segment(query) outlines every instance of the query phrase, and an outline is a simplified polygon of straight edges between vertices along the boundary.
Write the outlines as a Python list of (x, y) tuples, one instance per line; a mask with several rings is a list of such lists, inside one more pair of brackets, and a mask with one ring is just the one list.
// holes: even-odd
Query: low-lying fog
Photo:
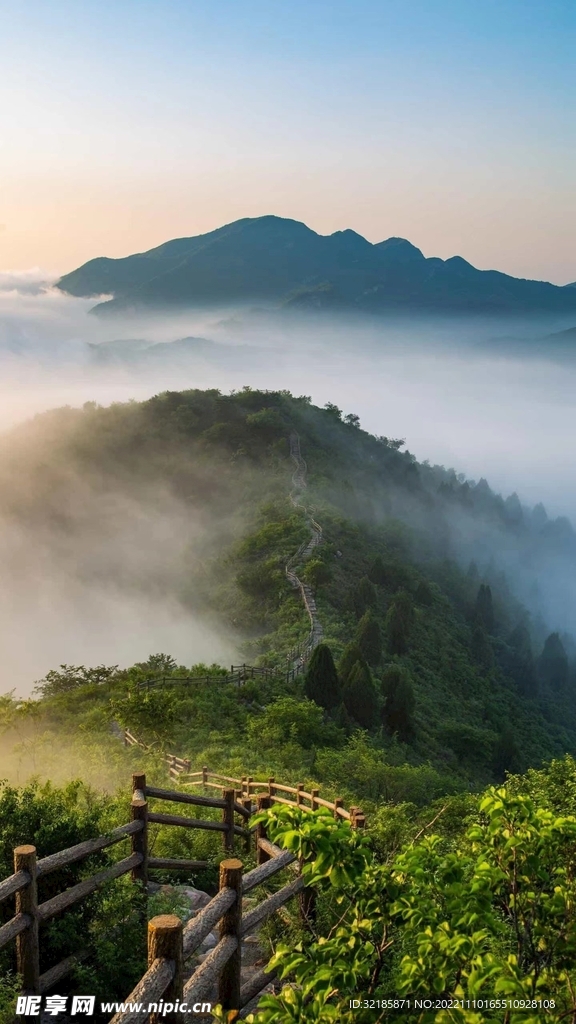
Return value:
[[(95, 301), (71, 299), (43, 285), (40, 273), (0, 275), (0, 430), (53, 406), (143, 399), (162, 390), (217, 387), (224, 391), (247, 385), (310, 395), (315, 404), (333, 403), (360, 416), (362, 426), (373, 433), (403, 438), (418, 459), (451, 466), (471, 479), (487, 478), (492, 488), (506, 496), (515, 490), (525, 505), (543, 502), (549, 515), (566, 515), (576, 522), (576, 479), (572, 471), (576, 359), (535, 340), (573, 323), (418, 322), (378, 325), (374, 322), (269, 316), (257, 311), (145, 316), (125, 321), (100, 319), (87, 314)], [(163, 649), (186, 663), (202, 660), (231, 660), (238, 652), (230, 641), (174, 603), (94, 587), (54, 585), (51, 567), (28, 564), (23, 541), (20, 571), (16, 572), (18, 542), (5, 535), (0, 539), (0, 643), (2, 654), (0, 692), (15, 686), (24, 693), (39, 676), (60, 663), (131, 663)], [(524, 343), (496, 339), (506, 336), (528, 339)]]

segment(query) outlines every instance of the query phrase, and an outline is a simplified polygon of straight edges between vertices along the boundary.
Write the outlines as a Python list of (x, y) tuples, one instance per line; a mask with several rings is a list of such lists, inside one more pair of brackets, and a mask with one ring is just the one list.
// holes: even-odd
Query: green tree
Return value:
[(321, 643), (314, 650), (310, 659), (305, 676), (304, 685), (306, 696), (320, 706), (329, 710), (337, 706), (341, 699), (341, 688), (331, 650), (327, 644)]
[(358, 619), (362, 617), (369, 608), (374, 609), (377, 605), (377, 593), (373, 583), (369, 580), (367, 576), (363, 576), (359, 581), (353, 591), (352, 599), (355, 612)]
[(420, 580), (416, 589), (414, 597), (416, 604), (428, 607), (433, 604), (433, 595), (432, 590), (429, 584), (426, 580)]
[(400, 591), (396, 596), (387, 613), (385, 623), (389, 653), (401, 655), (406, 652), (410, 635), (415, 619), (415, 612), (412, 597), (407, 591)]
[(383, 560), (379, 554), (374, 560), (368, 572), (368, 578), (372, 583), (380, 585), (386, 585), (386, 569)]
[(565, 689), (568, 681), (569, 669), (567, 654), (558, 632), (554, 632), (547, 637), (543, 650), (538, 661), (538, 672), (540, 680), (544, 686), (558, 693)]
[(520, 751), (513, 732), (509, 725), (506, 725), (498, 737), (497, 741), (494, 748), (493, 769), (498, 781), (504, 781), (506, 774), (515, 772), (521, 770)]
[(382, 689), (385, 700), (382, 710), (382, 721), (386, 729), (392, 734), (397, 734), (400, 739), (405, 741), (413, 735), (413, 717), (415, 706), (415, 697), (409, 672), (400, 665), (392, 665), (385, 670), (382, 679)]
[(324, 745), (339, 746), (342, 736), (331, 721), (325, 725), (323, 709), (310, 699), (302, 701), (289, 696), (275, 698), (273, 702), (267, 705), (261, 715), (253, 716), (248, 723), (248, 736), (254, 748), (273, 749), (278, 748), (287, 743), (296, 743), (305, 749)]
[(475, 609), (475, 618), (484, 628), (489, 634), (493, 634), (495, 624), (492, 595), (490, 586), (481, 584), (477, 594)]
[(382, 657), (382, 637), (380, 625), (373, 613), (371, 609), (368, 609), (363, 616), (358, 624), (355, 637), (358, 646), (365, 660), (373, 667), (377, 666), (380, 662)]
[(485, 628), (479, 623), (473, 629), (471, 641), (471, 652), (473, 657), (483, 672), (490, 672), (494, 665), (494, 655), (491, 643)]
[(349, 674), (346, 682), (343, 687), (343, 699), (346, 710), (363, 728), (370, 729), (376, 725), (378, 710), (378, 699), (376, 689), (369, 669), (364, 662), (356, 662)]
[(352, 670), (357, 662), (367, 664), (360, 648), (357, 642), (353, 641), (348, 644), (345, 648), (338, 664), (338, 671), (342, 685), (346, 682)]
[[(424, 826), (419, 836), (383, 863), (379, 863), (365, 838), (326, 814), (285, 807), (266, 812), (266, 828), (272, 840), (304, 860), (303, 873), (308, 883), (335, 897), (335, 923), (329, 933), (294, 945), (278, 944), (271, 964), (286, 983), (279, 993), (262, 997), (250, 1024), (372, 1024), (375, 1010), (352, 1007), (351, 999), (360, 991), (365, 999), (405, 997), (454, 1001), (449, 1009), (400, 1012), (408, 1024), (478, 1024), (482, 1021), (536, 1024), (542, 1011), (522, 1008), (533, 1001), (547, 1006), (545, 1017), (554, 1022), (573, 1020), (576, 1013), (576, 906), (573, 895), (576, 860), (576, 817), (557, 813), (542, 798), (542, 779), (536, 780), (536, 800), (507, 787), (491, 788), (478, 799), (467, 828), (449, 839)], [(505, 1006), (478, 1010), (472, 1001), (485, 1000), (488, 993)], [(383, 1011), (376, 1017), (383, 1022), (389, 1015)]]
[(520, 623), (509, 635), (504, 654), (499, 660), (502, 668), (514, 681), (523, 695), (531, 697), (537, 696), (537, 678), (531, 643), (530, 634), (525, 624)]

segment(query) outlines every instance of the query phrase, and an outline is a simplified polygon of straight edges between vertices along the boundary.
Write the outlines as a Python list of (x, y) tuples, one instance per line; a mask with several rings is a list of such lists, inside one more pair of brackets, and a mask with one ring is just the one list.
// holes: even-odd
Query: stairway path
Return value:
[(306, 640), (289, 657), (295, 670), (301, 670), (309, 658), (313, 650), (323, 639), (323, 627), (319, 617), (313, 591), (310, 585), (300, 579), (294, 568), (309, 559), (315, 549), (322, 541), (322, 527), (313, 517), (311, 513), (315, 511), (314, 507), (303, 503), (303, 493), (307, 487), (306, 477), (307, 465), (301, 454), (299, 435), (294, 431), (290, 436), (290, 455), (296, 467), (292, 477), (292, 489), (290, 493), (290, 501), (294, 507), (303, 511), (310, 530), (310, 539), (302, 544), (287, 562), (285, 570), (287, 578), (292, 586), (300, 590), (301, 596), (310, 620), (310, 632)]

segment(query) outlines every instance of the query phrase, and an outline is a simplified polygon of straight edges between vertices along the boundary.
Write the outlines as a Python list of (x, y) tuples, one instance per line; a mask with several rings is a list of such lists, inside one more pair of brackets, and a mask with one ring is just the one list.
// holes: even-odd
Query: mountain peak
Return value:
[(403, 263), (416, 260), (424, 260), (425, 258), (421, 250), (419, 249), (406, 239), (399, 237), (393, 236), (385, 240), (375, 244), (374, 248), (380, 252), (391, 256), (396, 260)]
[(100, 313), (114, 313), (136, 308), (217, 307), (258, 303), (277, 309), (292, 305), (322, 309), (363, 311), (369, 313), (501, 313), (552, 312), (566, 314), (576, 312), (576, 289), (478, 270), (458, 256), (449, 259), (425, 258), (421, 250), (404, 238), (394, 236), (373, 245), (350, 227), (324, 236), (298, 221), (269, 214), (261, 217), (240, 219), (210, 232), (193, 237), (173, 239), (153, 249), (121, 259), (96, 258), (61, 279), (57, 286), (69, 294), (86, 297), (112, 294), (115, 298), (95, 308)]

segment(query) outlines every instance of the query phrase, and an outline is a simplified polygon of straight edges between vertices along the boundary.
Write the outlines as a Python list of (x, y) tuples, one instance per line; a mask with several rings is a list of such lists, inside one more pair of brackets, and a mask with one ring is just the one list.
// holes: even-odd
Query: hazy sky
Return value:
[(374, 241), (393, 235), (408, 237), (428, 255), (463, 255), (477, 266), (564, 283), (576, 280), (575, 105), (576, 4), (571, 0), (277, 0), (23, 0), (16, 4), (0, 0), (0, 270), (42, 266), (48, 272), (63, 272), (96, 255), (119, 256), (151, 247), (171, 237), (203, 232), (240, 217), (273, 213), (302, 220), (323, 234), (350, 226)]

